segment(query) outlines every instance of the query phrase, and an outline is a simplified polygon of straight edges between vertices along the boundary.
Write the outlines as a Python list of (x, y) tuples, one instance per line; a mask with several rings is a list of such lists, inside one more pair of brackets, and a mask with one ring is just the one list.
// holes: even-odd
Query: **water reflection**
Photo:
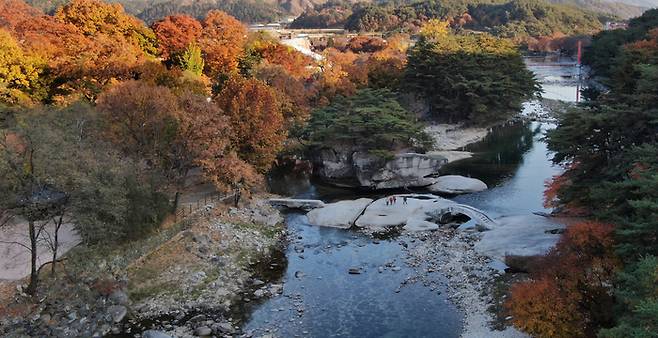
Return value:
[(510, 128), (521, 128), (509, 134), (496, 134), (481, 144), (507, 144), (507, 149), (492, 145), (491, 151), (486, 150), (477, 154), (475, 157), (446, 168), (446, 173), (456, 173), (482, 179), (492, 188), (484, 192), (455, 197), (456, 201), (474, 206), (496, 216), (526, 214), (532, 212), (550, 212), (543, 205), (543, 193), (545, 189), (545, 181), (558, 174), (561, 170), (558, 166), (553, 165), (548, 154), (547, 146), (543, 139), (546, 130), (554, 127), (553, 125), (534, 122), (521, 124)]
[(539, 125), (533, 125), (524, 121), (515, 121), (496, 127), (492, 131), (483, 141), (469, 145), (465, 150), (475, 153), (474, 157), (453, 163), (442, 168), (442, 174), (454, 174), (477, 178), (492, 186), (496, 186), (515, 172), (523, 162), (525, 153), (532, 148), (537, 135), (541, 133)]

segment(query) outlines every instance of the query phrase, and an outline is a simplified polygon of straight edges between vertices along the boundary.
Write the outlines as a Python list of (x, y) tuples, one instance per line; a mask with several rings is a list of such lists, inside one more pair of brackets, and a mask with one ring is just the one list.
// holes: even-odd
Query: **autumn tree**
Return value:
[(203, 23), (203, 29), (199, 41), (199, 45), (203, 51), (206, 64), (206, 73), (212, 76), (216, 76), (223, 73), (230, 73), (236, 70), (238, 65), (238, 58), (242, 54), (247, 31), (243, 24), (234, 18), (224, 12), (216, 10), (211, 10), (207, 15)]
[(145, 53), (151, 55), (156, 55), (157, 51), (155, 34), (139, 20), (125, 13), (121, 4), (111, 4), (105, 3), (99, 0), (73, 0), (66, 5), (58, 9), (55, 16), (59, 21), (72, 24), (78, 28), (83, 35), (95, 37), (101, 35), (106, 35), (112, 37), (123, 36), (127, 42), (138, 46)]
[(21, 0), (3, 0), (0, 4), (0, 26), (11, 31), (19, 24), (27, 20), (37, 17), (42, 14), (35, 8), (30, 6)]
[[(246, 188), (259, 182), (260, 176), (254, 167), (239, 157), (242, 145), (238, 136), (247, 132), (235, 128), (248, 128), (261, 129), (254, 126), (245, 126), (238, 123), (234, 125), (230, 116), (224, 113), (218, 104), (208, 101), (206, 96), (187, 90), (177, 93), (171, 89), (153, 82), (137, 81), (128, 81), (117, 86), (99, 97), (98, 106), (109, 126), (109, 138), (127, 154), (138, 159), (143, 158), (147, 159), (151, 170), (163, 174), (176, 192), (176, 201), (185, 178), (190, 169), (200, 167), (206, 177), (222, 190), (230, 190), (239, 182), (243, 182)], [(233, 111), (238, 119), (239, 114), (250, 111), (243, 106), (244, 110)], [(253, 135), (258, 138), (264, 134)]]
[(37, 99), (42, 98), (44, 94), (42, 84), (39, 78), (44, 70), (43, 62), (36, 58), (25, 55), (23, 51), (13, 37), (6, 31), (0, 28), (0, 102), (11, 104), (24, 103), (29, 102), (31, 96)]
[(313, 65), (313, 60), (307, 56), (289, 46), (287, 46), (275, 41), (258, 41), (250, 47), (252, 52), (256, 54), (260, 59), (272, 64), (278, 65), (282, 67), (292, 76), (298, 78), (308, 78), (311, 74), (310, 66)]
[(281, 110), (285, 120), (287, 130), (303, 125), (308, 118), (311, 108), (311, 100), (315, 95), (315, 88), (307, 84), (305, 80), (292, 76), (283, 66), (266, 63), (258, 66), (254, 71), (254, 77), (264, 82), (274, 90), (277, 94), (277, 100), (281, 105)]
[(202, 30), (201, 23), (195, 19), (187, 15), (174, 15), (168, 16), (153, 24), (152, 28), (157, 38), (160, 53), (163, 58), (169, 59), (183, 53), (190, 45), (196, 43), (197, 39), (201, 36)]
[(218, 105), (229, 119), (232, 131), (231, 142), (239, 158), (254, 166), (260, 172), (264, 172), (269, 169), (283, 145), (286, 135), (284, 120), (276, 93), (263, 82), (254, 78), (246, 79), (235, 75), (229, 79), (215, 99)]
[(180, 177), (185, 177), (187, 171), (193, 167), (199, 167), (206, 178), (210, 181), (219, 189), (225, 191), (230, 191), (237, 188), (240, 183), (246, 189), (260, 183), (261, 177), (254, 167), (238, 157), (235, 146), (231, 142), (230, 136), (234, 133), (230, 120), (215, 103), (208, 102), (205, 97), (193, 94), (188, 92), (181, 95), (178, 100), (179, 108), (177, 117), (178, 123), (177, 136), (172, 148), (173, 152), (172, 157), (176, 162), (170, 163), (173, 167), (169, 170), (176, 170)]
[(152, 86), (139, 81), (127, 81), (102, 94), (97, 101), (99, 107), (108, 123), (110, 136), (113, 141), (129, 154), (133, 154), (147, 158), (156, 163), (167, 160), (167, 150), (174, 137), (177, 111), (177, 99), (170, 89), (163, 86)]
[(582, 337), (594, 335), (601, 325), (610, 325), (613, 320), (610, 308), (613, 304), (611, 293), (611, 286), (619, 263), (614, 253), (613, 228), (610, 224), (585, 221), (569, 226), (555, 248), (550, 251), (540, 264), (541, 270), (531, 272), (531, 280), (514, 285), (511, 290), (512, 294), (506, 305), (513, 317), (513, 321), (516, 326), (527, 332), (540, 337)]
[(387, 39), (386, 44), (384, 48), (373, 53), (368, 60), (368, 82), (370, 87), (381, 88), (386, 88), (394, 90), (399, 88), (403, 79), (407, 64), (407, 51), (410, 44), (410, 40), (408, 35), (397, 34), (392, 36)]

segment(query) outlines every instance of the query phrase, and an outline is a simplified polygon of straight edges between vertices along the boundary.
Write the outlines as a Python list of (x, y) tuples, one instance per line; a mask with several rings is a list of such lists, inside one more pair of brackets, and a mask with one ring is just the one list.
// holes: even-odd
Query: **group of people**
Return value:
[[(397, 196), (389, 196), (386, 200), (386, 204), (387, 206), (391, 205), (395, 205), (397, 202)], [(403, 196), (403, 204), (406, 205), (407, 203), (407, 197), (405, 196)]]

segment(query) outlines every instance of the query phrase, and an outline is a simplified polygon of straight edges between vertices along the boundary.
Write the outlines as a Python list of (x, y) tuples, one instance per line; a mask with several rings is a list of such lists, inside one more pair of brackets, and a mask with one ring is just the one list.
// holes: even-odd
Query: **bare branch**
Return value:
[(14, 241), (0, 241), (0, 244), (4, 244), (17, 245), (21, 246), (25, 248), (29, 251), (31, 252), (33, 250), (30, 247), (22, 243)]
[(2, 227), (8, 225), (11, 220), (13, 219), (14, 215), (12, 214), (7, 210), (0, 210), (0, 227)]

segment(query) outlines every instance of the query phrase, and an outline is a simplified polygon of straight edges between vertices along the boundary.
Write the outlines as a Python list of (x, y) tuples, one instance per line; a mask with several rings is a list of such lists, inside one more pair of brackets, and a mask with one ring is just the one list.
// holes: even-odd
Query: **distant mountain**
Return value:
[(609, 0), (605, 0), (603, 1), (610, 2), (615, 2), (646, 8), (657, 8), (658, 6), (658, 0), (615, 0), (611, 1)]
[[(625, 0), (616, 1), (594, 0), (547, 0), (550, 2), (556, 4), (574, 5), (574, 6), (599, 14), (601, 14), (612, 17), (617, 17), (621, 19), (627, 19), (640, 16), (647, 8), (640, 6), (624, 3), (621, 2)], [(658, 0), (628, 0), (631, 1), (658, 1)]]
[[(313, 11), (318, 6), (327, 3), (340, 3), (344, 5), (359, 2), (371, 2), (396, 6), (429, 3), (433, 3), (433, 0), (376, 0), (372, 1), (346, 0), (104, 0), (110, 2), (121, 3), (128, 12), (139, 17), (148, 23), (158, 20), (165, 16), (178, 13), (184, 13), (202, 19), (209, 10), (218, 9), (225, 11), (242, 21), (250, 23), (261, 22), (269, 22), (291, 16), (297, 16), (305, 12)], [(641, 15), (644, 10), (654, 7), (658, 7), (658, 0), (545, 0), (549, 3), (571, 5), (601, 15), (603, 20), (607, 17), (625, 19)], [(51, 14), (56, 8), (70, 0), (26, 0), (26, 2)], [(463, 0), (463, 5), (477, 3), (501, 3), (506, 0), (483, 1), (479, 0)], [(449, 4), (457, 1), (449, 0)]]
[[(150, 23), (167, 15), (178, 13), (183, 13), (198, 17), (204, 17), (207, 10), (218, 9), (223, 10), (245, 22), (260, 22), (272, 20), (284, 16), (299, 15), (307, 9), (326, 2), (326, 0), (103, 0), (109, 2), (122, 4), (126, 11)], [(68, 2), (70, 0), (26, 0), (27, 3), (48, 13), (53, 13), (56, 8)]]

